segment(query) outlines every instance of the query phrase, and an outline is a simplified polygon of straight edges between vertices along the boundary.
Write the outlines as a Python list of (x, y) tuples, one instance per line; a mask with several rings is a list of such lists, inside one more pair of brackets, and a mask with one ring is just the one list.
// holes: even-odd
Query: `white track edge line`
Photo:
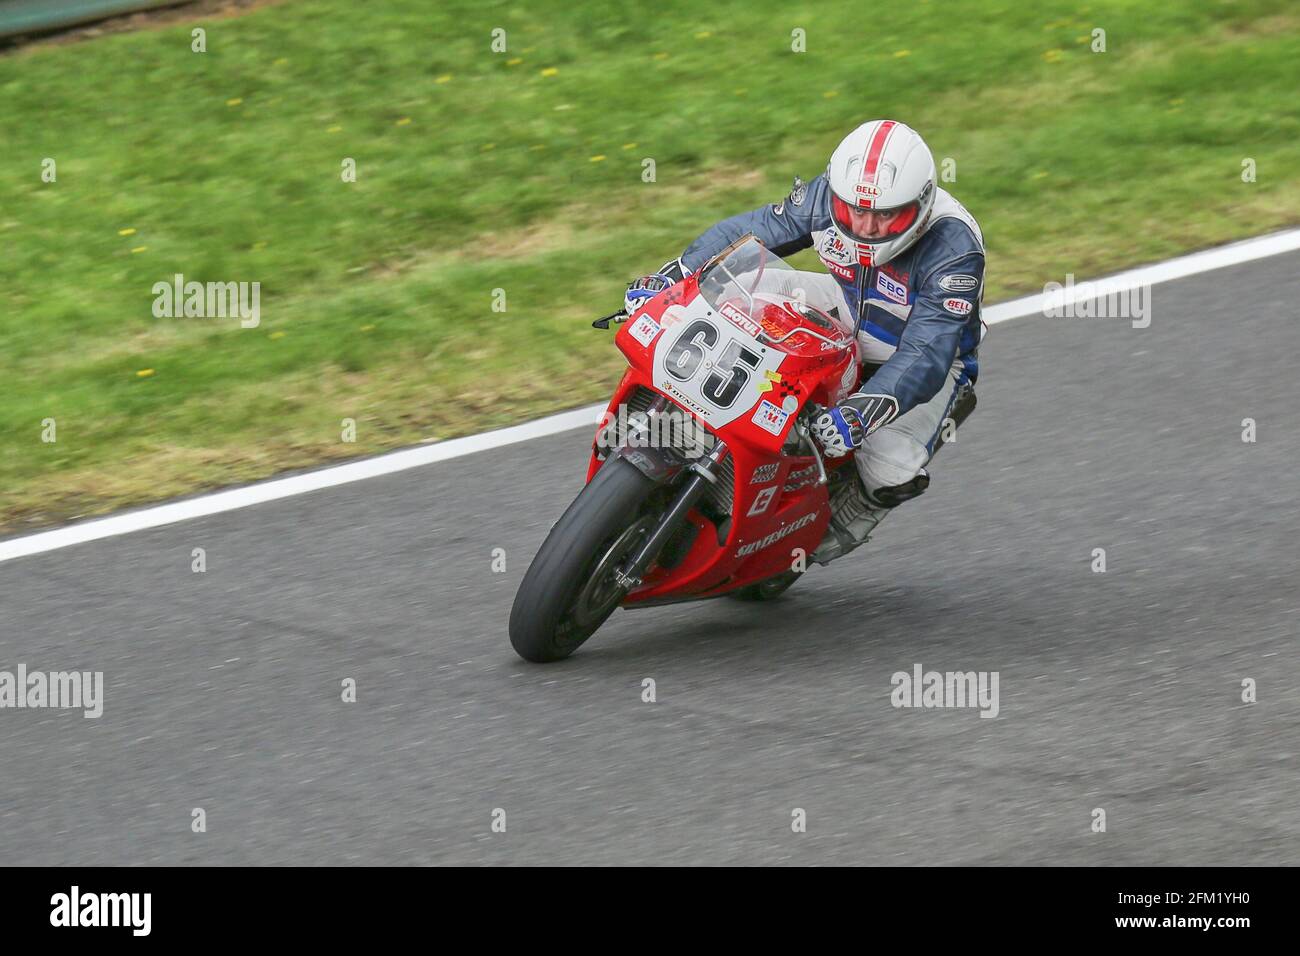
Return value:
[[(393, 473), (596, 424), (606, 404), (599, 403), (501, 429), (401, 450), (354, 462), (154, 506), (0, 541), (0, 562), (110, 537), (225, 512)], [(1054, 306), (1096, 296), (1098, 284), (1107, 292), (1155, 284), (1263, 258), (1300, 250), (1300, 228), (1261, 236), (1091, 280), (1080, 280), (1069, 293), (1055, 294), (1049, 299)], [(983, 317), (987, 325), (1043, 313), (1050, 296), (1041, 292), (985, 308)]]

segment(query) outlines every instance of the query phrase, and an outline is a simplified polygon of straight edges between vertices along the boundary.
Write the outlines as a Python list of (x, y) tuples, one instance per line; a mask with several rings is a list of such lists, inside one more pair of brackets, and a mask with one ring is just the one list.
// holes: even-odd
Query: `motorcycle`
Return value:
[(829, 487), (853, 474), (852, 455), (827, 461), (810, 435), (810, 421), (854, 391), (860, 374), (852, 323), (808, 306), (799, 292), (797, 271), (751, 235), (738, 240), (689, 277), (659, 293), (631, 315), (620, 312), (592, 323), (598, 328), (619, 321), (615, 342), (630, 364), (613, 395), (593, 443), (585, 487), (551, 529), (519, 586), (508, 629), (515, 652), (530, 662), (553, 662), (569, 656), (619, 607), (634, 608), (723, 596), (755, 601), (776, 599), (798, 579), (829, 525)]

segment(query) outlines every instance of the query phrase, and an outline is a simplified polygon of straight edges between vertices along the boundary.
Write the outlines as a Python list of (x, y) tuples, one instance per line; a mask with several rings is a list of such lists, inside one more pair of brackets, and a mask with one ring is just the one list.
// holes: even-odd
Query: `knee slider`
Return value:
[(868, 498), (879, 507), (886, 508), (893, 508), (908, 500), (919, 496), (927, 489), (930, 483), (930, 476), (923, 468), (916, 476), (909, 481), (902, 484), (888, 487), (878, 488), (868, 492)]

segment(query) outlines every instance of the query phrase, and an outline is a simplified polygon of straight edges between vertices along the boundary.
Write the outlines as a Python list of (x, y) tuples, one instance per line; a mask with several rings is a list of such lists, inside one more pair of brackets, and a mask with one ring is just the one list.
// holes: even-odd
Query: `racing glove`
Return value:
[(898, 414), (898, 402), (892, 395), (855, 393), (838, 406), (823, 412), (812, 423), (812, 436), (828, 457), (841, 457), (860, 447), (866, 437), (896, 418)]
[(668, 262), (656, 273), (639, 278), (628, 285), (624, 302), (624, 311), (630, 316), (656, 295), (680, 281), (689, 273), (679, 258)]

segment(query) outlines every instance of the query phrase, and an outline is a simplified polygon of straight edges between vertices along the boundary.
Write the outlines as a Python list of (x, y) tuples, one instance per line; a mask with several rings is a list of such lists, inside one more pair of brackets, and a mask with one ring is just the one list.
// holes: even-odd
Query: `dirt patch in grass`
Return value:
[(243, 15), (255, 9), (282, 4), (288, 0), (179, 0), (172, 6), (134, 12), (44, 33), (26, 34), (0, 39), (0, 56), (9, 55), (28, 49), (82, 42), (116, 34), (164, 27), (201, 20), (223, 19)]

